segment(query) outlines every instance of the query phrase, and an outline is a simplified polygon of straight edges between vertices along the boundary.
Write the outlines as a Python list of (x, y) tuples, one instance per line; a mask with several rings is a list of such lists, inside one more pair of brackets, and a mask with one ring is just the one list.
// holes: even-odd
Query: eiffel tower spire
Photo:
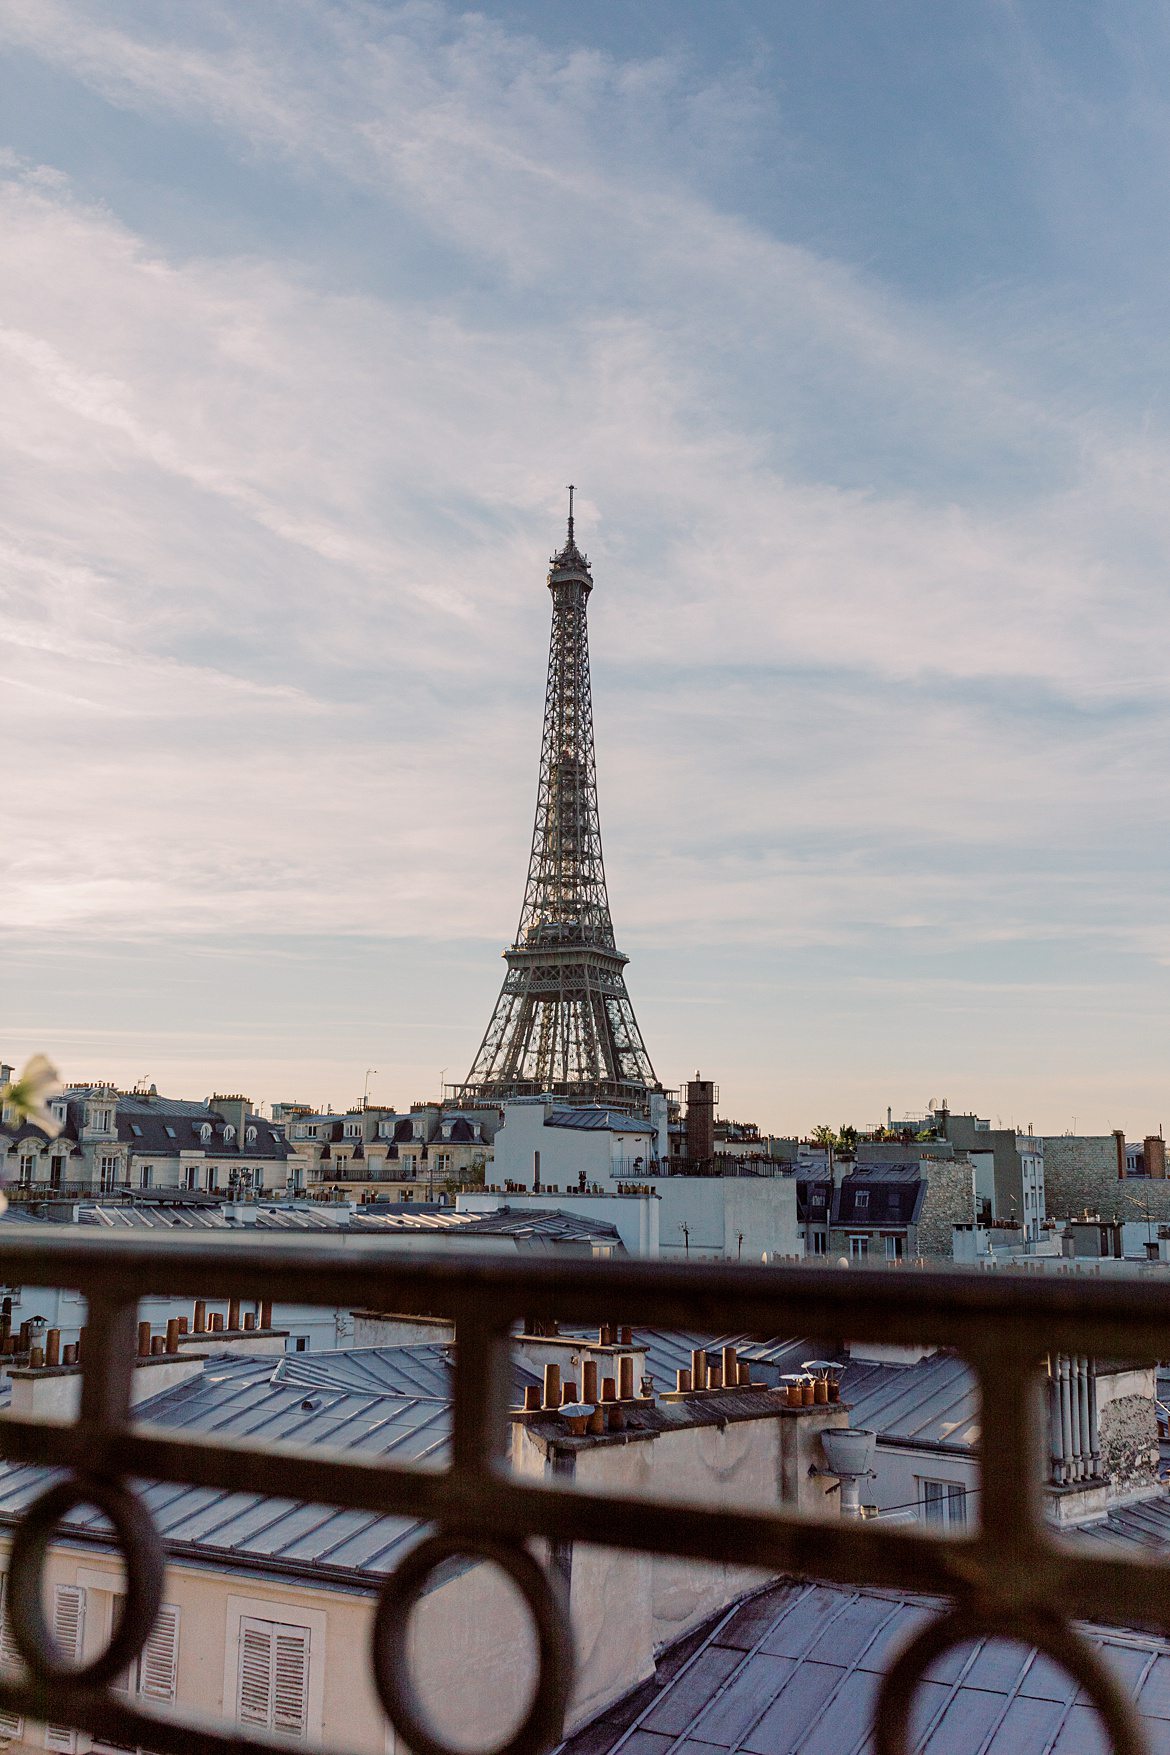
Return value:
[(570, 486), (567, 540), (552, 558), (547, 580), (552, 599), (552, 625), (538, 794), (528, 876), (515, 940), (506, 952), (507, 974), (483, 1040), (460, 1094), (466, 1100), (499, 1101), (508, 1096), (549, 1093), (583, 1102), (640, 1105), (658, 1084), (624, 983), (625, 955), (616, 949), (605, 878), (598, 811), (587, 629), (587, 601), (594, 585), (588, 561), (574, 540), (573, 490)]

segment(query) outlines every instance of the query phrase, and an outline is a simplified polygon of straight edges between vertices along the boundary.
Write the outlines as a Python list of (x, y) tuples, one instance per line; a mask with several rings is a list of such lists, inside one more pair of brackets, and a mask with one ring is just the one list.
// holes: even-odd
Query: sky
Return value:
[(69, 1077), (323, 1104), (418, 1101), (467, 1072), (489, 1016), (521, 902), (536, 785), (549, 615), (544, 576), (575, 481), (578, 537), (594, 565), (590, 620), (601, 812), (614, 921), (638, 1018), (660, 1079), (716, 1078), (723, 1113), (782, 1132), (919, 1113), (931, 1098), (1042, 1132), (1152, 1131), (1170, 1117), (1164, 1051), (1170, 980), (1168, 272), (1170, 268), (1170, 17), (1155, 3), (783, 4), (770, 0), (519, 1), (472, 12), (430, 1), (0, 0), (0, 1059), (48, 1051)]

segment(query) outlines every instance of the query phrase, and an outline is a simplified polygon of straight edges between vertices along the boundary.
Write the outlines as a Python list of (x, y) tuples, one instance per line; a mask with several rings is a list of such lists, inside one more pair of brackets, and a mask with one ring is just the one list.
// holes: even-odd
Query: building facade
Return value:
[(8, 1111), (0, 1112), (0, 1145), (9, 1199), (19, 1202), (117, 1195), (162, 1188), (237, 1198), (299, 1189), (304, 1184), (305, 1164), (281, 1126), (258, 1114), (244, 1095), (216, 1095), (202, 1102), (162, 1098), (154, 1088), (127, 1094), (109, 1084), (72, 1085), (50, 1103), (62, 1131), (51, 1141), (41, 1130), (26, 1123), (17, 1125)]

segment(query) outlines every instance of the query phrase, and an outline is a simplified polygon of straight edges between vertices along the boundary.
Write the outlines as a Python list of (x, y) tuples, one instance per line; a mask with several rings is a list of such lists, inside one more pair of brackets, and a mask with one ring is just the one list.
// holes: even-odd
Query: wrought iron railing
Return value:
[[(526, 1262), (381, 1250), (297, 1253), (295, 1278), (298, 1301), (453, 1316), (457, 1338), (450, 1465), (439, 1471), (276, 1444), (262, 1448), (137, 1426), (130, 1410), (138, 1299), (165, 1287), (176, 1296), (225, 1298), (241, 1290), (273, 1301), (288, 1294), (291, 1262), (287, 1250), (198, 1242), (160, 1252), (154, 1240), (81, 1239), (3, 1242), (0, 1281), (80, 1289), (88, 1301), (79, 1417), (70, 1424), (10, 1415), (0, 1420), (0, 1454), (66, 1471), (24, 1514), (14, 1538), (7, 1591), (13, 1638), (30, 1672), (26, 1679), (0, 1678), (0, 1710), (86, 1729), (105, 1742), (200, 1755), (286, 1747), (231, 1727), (218, 1730), (141, 1710), (111, 1685), (142, 1650), (161, 1602), (164, 1552), (135, 1482), (164, 1481), (284, 1498), (294, 1477), (299, 1500), (414, 1518), (433, 1529), (386, 1580), (379, 1595), (371, 1660), (378, 1693), (402, 1741), (423, 1755), (444, 1755), (414, 1694), (404, 1653), (409, 1612), (434, 1570), (453, 1554), (493, 1559), (509, 1574), (530, 1606), (540, 1655), (540, 1677), (527, 1718), (504, 1747), (507, 1755), (538, 1755), (559, 1738), (573, 1673), (571, 1633), (556, 1569), (545, 1570), (525, 1544), (536, 1537), (933, 1594), (951, 1606), (895, 1658), (879, 1693), (875, 1730), (878, 1755), (904, 1755), (914, 1691), (929, 1665), (951, 1646), (985, 1635), (1034, 1644), (1072, 1672), (1099, 1710), (1120, 1755), (1141, 1755), (1143, 1735), (1116, 1679), (1077, 1628), (1077, 1618), (1170, 1626), (1170, 1568), (1096, 1549), (1072, 1551), (1045, 1524), (1042, 1501), (1048, 1445), (1040, 1389), (1048, 1353), (1149, 1360), (1166, 1351), (1164, 1292), (1154, 1283), (933, 1272), (880, 1276), (809, 1267), (770, 1268), (579, 1260)], [(676, 1501), (626, 1500), (514, 1478), (504, 1466), (510, 1386), (509, 1333), (520, 1318), (581, 1324), (619, 1313), (624, 1322), (716, 1333), (844, 1335), (891, 1343), (933, 1342), (959, 1350), (976, 1372), (982, 1396), (982, 1516), (978, 1528), (956, 1539), (872, 1521), (813, 1522), (776, 1510), (713, 1508), (689, 1517)], [(42, 1570), (57, 1522), (84, 1503), (106, 1512), (127, 1569), (124, 1605), (106, 1650), (77, 1669), (54, 1648), (41, 1605)]]

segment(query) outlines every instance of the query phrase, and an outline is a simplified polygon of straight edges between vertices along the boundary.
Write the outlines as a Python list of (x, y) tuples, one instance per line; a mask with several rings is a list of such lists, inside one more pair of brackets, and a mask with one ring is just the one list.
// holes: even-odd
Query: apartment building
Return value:
[[(246, 1095), (215, 1095), (202, 1102), (164, 1098), (154, 1088), (125, 1094), (108, 1083), (71, 1085), (50, 1106), (62, 1129), (54, 1140), (29, 1123), (17, 1124), (9, 1110), (0, 1111), (0, 1151), (9, 1198), (21, 1202), (158, 1190), (180, 1190), (238, 1198), (299, 1188), (304, 1181), (305, 1160), (287, 1138), (283, 1128), (257, 1113)], [(12, 1069), (0, 1067), (0, 1084)]]
[(388, 1107), (362, 1105), (339, 1115), (287, 1102), (273, 1105), (274, 1117), (286, 1128), (292, 1147), (305, 1158), (307, 1189), (350, 1194), (360, 1199), (369, 1192), (404, 1200), (432, 1199), (450, 1184), (482, 1182), (499, 1116), (497, 1110), (450, 1110), (438, 1104), (417, 1104), (405, 1112)]

